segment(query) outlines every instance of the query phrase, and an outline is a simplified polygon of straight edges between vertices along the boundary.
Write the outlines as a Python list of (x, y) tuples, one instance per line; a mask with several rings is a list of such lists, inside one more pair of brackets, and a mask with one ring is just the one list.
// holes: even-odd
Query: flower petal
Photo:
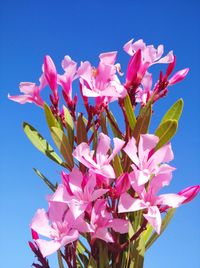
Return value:
[(143, 215), (146, 219), (152, 226), (159, 235), (160, 233), (162, 220), (160, 212), (157, 206), (151, 206), (153, 207), (149, 207), (148, 212), (147, 214), (143, 214)]
[(140, 199), (136, 199), (131, 197), (128, 193), (123, 193), (125, 194), (122, 194), (119, 200), (119, 202), (118, 209), (119, 213), (127, 212), (131, 212), (141, 210), (147, 207), (144, 201)]

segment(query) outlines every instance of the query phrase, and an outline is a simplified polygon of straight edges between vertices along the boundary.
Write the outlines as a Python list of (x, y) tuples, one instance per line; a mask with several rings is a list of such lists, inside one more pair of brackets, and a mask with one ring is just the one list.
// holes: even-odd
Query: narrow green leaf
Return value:
[(100, 121), (101, 129), (104, 134), (108, 135), (108, 132), (106, 122), (106, 118), (103, 114), (102, 112), (100, 115)]
[(93, 257), (92, 256), (91, 254), (88, 265), (88, 268), (98, 268), (97, 265), (97, 264)]
[(169, 209), (167, 213), (162, 222), (161, 229), (160, 235), (159, 233), (158, 235), (155, 231), (148, 241), (145, 246), (145, 250), (148, 250), (151, 245), (157, 240), (164, 231), (170, 222), (173, 217), (176, 210), (175, 208), (170, 208), (172, 209)]
[(113, 133), (115, 137), (117, 137), (121, 139), (122, 138), (120, 134), (120, 130), (116, 120), (114, 116), (111, 111), (107, 111), (107, 115), (108, 121), (112, 130)]
[(176, 132), (178, 125), (177, 121), (175, 120), (167, 120), (156, 129), (155, 134), (155, 135), (159, 137), (159, 141), (156, 147), (156, 149), (158, 149), (162, 147), (164, 145), (173, 137)]
[(79, 255), (77, 253), (76, 257), (77, 255), (76, 262), (77, 268), (85, 268), (84, 264)]
[(56, 154), (51, 146), (42, 136), (34, 127), (29, 124), (25, 122), (23, 124), (23, 128), (25, 133), (29, 139), (36, 148), (43, 153), (52, 160), (56, 162), (56, 163), (60, 165), (65, 166), (64, 163), (60, 157)]
[(44, 110), (47, 123), (49, 127), (49, 129), (52, 127), (58, 127), (59, 125), (50, 108), (45, 102), (44, 104)]
[(59, 250), (58, 249), (57, 254), (58, 260), (59, 268), (64, 268), (63, 262), (62, 259), (61, 251)]
[(69, 141), (71, 145), (72, 149), (73, 148), (74, 142), (74, 126), (73, 119), (70, 113), (66, 107), (64, 106), (63, 105), (64, 112), (64, 116), (67, 130), (68, 134)]
[(77, 129), (76, 133), (77, 137), (77, 144), (79, 144), (83, 142), (87, 142), (87, 136), (86, 127), (83, 120), (82, 114), (81, 113), (78, 117), (77, 124)]
[(126, 112), (126, 113), (128, 120), (131, 130), (133, 130), (136, 124), (136, 119), (132, 104), (131, 105), (131, 101), (129, 95), (127, 95), (124, 100), (124, 104)]
[(45, 183), (53, 192), (55, 192), (57, 187), (48, 180), (38, 169), (34, 168), (33, 169), (35, 172)]
[(139, 115), (137, 119), (133, 133), (134, 138), (135, 138), (137, 144), (139, 142), (140, 134), (146, 134), (148, 130), (151, 118), (152, 112), (152, 104), (150, 103), (149, 102), (146, 106), (141, 109)]
[(180, 99), (174, 103), (166, 113), (162, 119), (160, 123), (160, 125), (164, 123), (165, 122), (170, 119), (172, 120), (176, 120), (178, 122), (182, 113), (183, 108), (184, 104), (183, 100), (181, 99)]
[(133, 256), (132, 261), (134, 262), (134, 266), (132, 267), (137, 268), (143, 268), (144, 260), (145, 249), (145, 245), (143, 239), (143, 238), (141, 235), (134, 243), (133, 248), (133, 252), (130, 254)]
[(113, 160), (113, 165), (116, 176), (118, 177), (123, 173), (123, 169), (121, 163), (121, 161), (118, 155), (115, 155), (114, 159)]
[(70, 169), (72, 169), (74, 165), (73, 161), (72, 150), (71, 146), (67, 137), (62, 130), (56, 127), (51, 127), (51, 134), (54, 141), (57, 147), (64, 158), (66, 162)]
[(147, 224), (146, 230), (142, 233), (144, 242), (146, 245), (146, 243), (149, 239), (154, 229), (153, 228), (150, 224)]

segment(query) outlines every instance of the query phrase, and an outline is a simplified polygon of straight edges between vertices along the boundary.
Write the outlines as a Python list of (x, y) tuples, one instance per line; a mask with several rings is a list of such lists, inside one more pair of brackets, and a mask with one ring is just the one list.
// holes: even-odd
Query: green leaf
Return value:
[(64, 158), (70, 170), (71, 169), (72, 169), (74, 165), (72, 153), (72, 149), (68, 139), (67, 137), (62, 130), (56, 127), (51, 127), (51, 134), (54, 141), (57, 147)]
[(123, 173), (123, 169), (121, 163), (121, 161), (118, 155), (115, 155), (114, 159), (113, 160), (113, 165), (116, 176), (118, 177)]
[(53, 192), (55, 192), (57, 187), (48, 180), (38, 169), (34, 168), (33, 169), (35, 172), (45, 183)]
[(178, 122), (182, 113), (183, 109), (183, 107), (184, 103), (182, 99), (180, 99), (174, 103), (166, 113), (162, 119), (160, 123), (160, 125), (169, 120), (169, 119), (174, 120), (176, 120)]
[(64, 112), (64, 116), (67, 130), (68, 134), (69, 141), (71, 145), (72, 149), (73, 148), (74, 142), (74, 126), (73, 119), (68, 109), (64, 106), (63, 105)]
[(76, 131), (77, 139), (77, 144), (79, 144), (83, 142), (87, 142), (87, 136), (86, 127), (83, 120), (82, 114), (79, 114), (77, 122), (77, 133)]
[(93, 257), (92, 256), (91, 254), (88, 265), (88, 268), (98, 268), (97, 265), (97, 264)]
[(153, 228), (150, 224), (147, 224), (146, 230), (142, 233), (144, 242), (146, 245), (146, 243), (149, 239), (149, 238), (151, 235), (154, 229)]
[(131, 101), (129, 95), (127, 95), (124, 100), (124, 104), (126, 113), (128, 120), (131, 130), (133, 130), (136, 124), (136, 118), (134, 112), (133, 107), (131, 103)]
[(117, 137), (121, 139), (122, 138), (120, 134), (120, 130), (116, 120), (114, 116), (111, 111), (108, 111), (107, 109), (107, 115), (108, 121), (109, 123), (113, 133), (115, 137)]
[(152, 105), (150, 101), (146, 106), (141, 109), (139, 115), (137, 119), (133, 133), (134, 138), (135, 138), (137, 144), (139, 142), (140, 134), (146, 134), (148, 130), (151, 118), (152, 112)]
[(151, 245), (157, 240), (164, 231), (170, 222), (173, 217), (176, 210), (175, 208), (170, 208), (172, 209), (169, 209), (167, 213), (162, 222), (161, 229), (160, 235), (159, 233), (158, 235), (155, 231), (148, 241), (145, 246), (145, 250), (148, 250)]
[(106, 118), (103, 114), (102, 112), (100, 115), (100, 121), (101, 129), (104, 134), (108, 135), (108, 132), (106, 122)]
[(143, 238), (141, 235), (134, 243), (133, 248), (131, 254), (133, 256), (132, 261), (134, 262), (134, 266), (132, 267), (137, 268), (143, 268), (144, 260), (145, 249), (145, 245), (143, 239)]
[(25, 122), (23, 124), (23, 128), (25, 133), (29, 139), (36, 148), (43, 153), (48, 157), (55, 162), (60, 165), (65, 166), (65, 165), (61, 158), (56, 154), (51, 146), (42, 136), (34, 127), (29, 124)]
[(156, 147), (156, 151), (157, 150), (167, 143), (174, 135), (176, 132), (178, 125), (177, 121), (175, 120), (167, 120), (156, 129), (155, 134), (155, 135), (159, 137), (159, 141)]
[(64, 268), (63, 262), (62, 259), (61, 251), (59, 250), (58, 249), (57, 254), (58, 260), (59, 268)]
[(50, 108), (45, 102), (44, 104), (44, 110), (47, 123), (49, 127), (49, 129), (52, 127), (58, 127), (59, 125)]

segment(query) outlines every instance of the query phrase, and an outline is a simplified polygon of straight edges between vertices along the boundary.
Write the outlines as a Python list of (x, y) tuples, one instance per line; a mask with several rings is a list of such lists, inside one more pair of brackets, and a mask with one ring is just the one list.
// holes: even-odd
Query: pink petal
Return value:
[(63, 60), (61, 64), (63, 69), (68, 73), (65, 74), (69, 77), (73, 77), (75, 75), (76, 71), (77, 64), (76, 62), (72, 60), (70, 56), (66, 55)]
[(45, 257), (49, 255), (50, 255), (55, 252), (61, 247), (61, 243), (57, 241), (54, 240), (48, 241), (40, 239), (38, 239), (37, 241), (36, 239), (36, 244), (37, 244), (40, 250), (43, 257)]
[(149, 152), (156, 147), (157, 142), (158, 144), (159, 138), (157, 136), (150, 134), (142, 134), (144, 135), (140, 135), (139, 147), (138, 148), (139, 157), (140, 161), (141, 161), (146, 158), (147, 160)]
[(63, 184), (59, 184), (55, 192), (51, 197), (49, 201), (58, 202), (60, 202), (67, 203), (70, 198), (71, 200), (71, 195), (67, 192)]
[(131, 197), (128, 193), (123, 193), (125, 194), (122, 194), (119, 200), (119, 202), (118, 209), (119, 213), (127, 212), (131, 212), (136, 211), (143, 209), (147, 207), (144, 201), (140, 199), (136, 199)]
[[(98, 143), (97, 147), (96, 156), (98, 160), (98, 155), (106, 155), (108, 151), (110, 148), (110, 139), (106, 134), (102, 133), (100, 133), (98, 139)], [(97, 164), (99, 162), (97, 159)]]
[(108, 232), (107, 228), (103, 227), (99, 228), (98, 228), (94, 234), (93, 233), (92, 238), (98, 238), (107, 242), (111, 243), (115, 242), (114, 241), (111, 234)]
[(20, 92), (22, 92), (26, 94), (34, 94), (35, 88), (38, 86), (34, 83), (30, 82), (21, 82), (19, 86), (20, 90)]
[(116, 232), (122, 233), (120, 234), (127, 233), (129, 230), (129, 222), (127, 220), (119, 219), (112, 219), (109, 224), (108, 227), (110, 227)]
[(163, 64), (167, 63), (170, 63), (174, 61), (174, 58), (173, 51), (170, 51), (166, 56), (155, 62), (156, 63), (165, 63)]
[(146, 219), (152, 226), (159, 235), (160, 233), (160, 232), (162, 220), (160, 212), (157, 206), (151, 206), (153, 207), (149, 207), (148, 212), (147, 214), (143, 214), (143, 215)]
[(92, 202), (103, 195), (109, 191), (108, 189), (98, 189), (94, 191), (91, 196), (91, 200)]
[(100, 96), (100, 92), (95, 91), (88, 88), (84, 85), (83, 84), (82, 90), (83, 96), (90, 97), (96, 97)]
[(64, 246), (68, 244), (74, 242), (72, 241), (76, 241), (79, 237), (79, 232), (76, 230), (70, 230), (70, 232), (62, 238), (61, 242), (61, 246)]
[(108, 159), (108, 161), (109, 163), (112, 159), (113, 161), (113, 159), (117, 153), (121, 150), (125, 143), (126, 142), (118, 138), (113, 138), (114, 146), (114, 148), (111, 154)]
[(119, 196), (123, 193), (124, 193), (129, 190), (130, 186), (130, 182), (129, 175), (128, 173), (125, 173), (121, 175), (120, 176), (116, 181), (115, 188), (117, 192), (118, 196)]
[(68, 205), (75, 219), (76, 219), (82, 214), (83, 214), (87, 207), (88, 203), (89, 202), (85, 202), (79, 199), (72, 198), (68, 203)]
[(28, 103), (32, 103), (33, 102), (33, 98), (31, 96), (27, 95), (22, 95), (12, 96), (8, 94), (8, 98), (13, 101), (17, 102), (21, 104), (24, 104), (28, 102)]
[(43, 209), (38, 209), (32, 220), (31, 225), (30, 223), (30, 228), (37, 232), (38, 233), (42, 235), (50, 238), (50, 233), (52, 229), (49, 224), (49, 220), (46, 211)]
[(152, 193), (150, 194), (154, 196), (155, 196), (160, 190), (161, 189), (165, 186), (169, 185), (170, 182), (172, 178), (172, 172), (170, 171), (171, 172), (159, 174), (153, 177), (150, 183), (150, 186), (148, 192)]
[(63, 218), (68, 210), (69, 210), (67, 204), (62, 202), (56, 202), (49, 200), (49, 206), (48, 213), (48, 217), (51, 222), (62, 222), (63, 220)]
[(133, 163), (137, 165), (138, 167), (139, 165), (139, 160), (137, 154), (137, 148), (135, 143), (135, 139), (132, 137), (127, 144), (123, 149), (128, 156), (129, 156)]
[(99, 57), (102, 63), (103, 62), (105, 64), (113, 65), (115, 63), (117, 55), (117, 51), (112, 51), (114, 52), (101, 53), (99, 56)]
[(124, 51), (130, 55), (131, 57), (134, 53), (132, 47), (133, 39), (132, 39), (126, 43), (123, 47)]
[(80, 169), (74, 167), (69, 175), (69, 185), (71, 190), (74, 195), (79, 194), (77, 193), (82, 193), (83, 191), (82, 187), (83, 177), (82, 173), (78, 170)]
[(151, 169), (155, 168), (154, 167), (154, 166), (158, 166), (160, 164), (164, 162), (168, 162), (174, 159), (173, 150), (172, 152), (171, 144), (169, 143), (165, 145), (159, 149), (150, 157), (149, 161), (151, 164)]
[(91, 62), (86, 61), (84, 62), (82, 62), (80, 67), (79, 68), (77, 72), (78, 76), (82, 78), (86, 83), (87, 81), (87, 84), (89, 88), (93, 88), (92, 84), (91, 80), (92, 82), (92, 67), (90, 63)]
[(94, 171), (97, 175), (98, 174), (105, 176), (107, 178), (113, 179), (116, 177), (113, 167), (111, 165), (107, 165), (105, 164), (99, 169), (94, 169)]
[(73, 153), (73, 156), (80, 162), (84, 165), (89, 168), (93, 166), (96, 167), (97, 167), (97, 165), (93, 159), (92, 158), (92, 153), (90, 152), (90, 148), (88, 144), (84, 142), (83, 142), (77, 146)]
[(179, 207), (186, 199), (186, 197), (178, 195), (179, 194), (165, 194), (158, 196), (156, 199), (156, 204), (159, 205), (166, 205), (173, 208)]

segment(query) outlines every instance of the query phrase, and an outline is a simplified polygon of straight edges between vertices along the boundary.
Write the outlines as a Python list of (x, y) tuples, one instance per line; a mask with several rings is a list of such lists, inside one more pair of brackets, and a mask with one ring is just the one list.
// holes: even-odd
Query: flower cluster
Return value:
[[(10, 99), (23, 104), (27, 102), (34, 103), (44, 109), (47, 122), (55, 145), (59, 150), (62, 158), (55, 153), (53, 149), (37, 130), (28, 124), (24, 123), (24, 130), (31, 142), (42, 152), (52, 160), (62, 166), (61, 179), (59, 184), (54, 185), (38, 171), (36, 172), (54, 192), (48, 196), (48, 209), (38, 209), (30, 225), (33, 235), (34, 244), (30, 241), (30, 246), (41, 264), (34, 264), (35, 267), (50, 267), (45, 257), (57, 251), (60, 265), (64, 260), (69, 267), (108, 267), (121, 267), (126, 260), (126, 267), (131, 267), (137, 257), (138, 251), (133, 251), (130, 255), (130, 247), (135, 247), (139, 240), (144, 250), (148, 248), (152, 235), (157, 236), (162, 232), (167, 225), (175, 208), (192, 200), (199, 193), (200, 185), (189, 187), (177, 193), (158, 194), (162, 188), (169, 185), (175, 168), (168, 164), (174, 157), (170, 141), (176, 131), (182, 108), (183, 103), (181, 99), (176, 102), (165, 115), (154, 134), (149, 134), (148, 131), (154, 103), (166, 95), (169, 87), (184, 79), (188, 72), (188, 68), (179, 71), (172, 75), (176, 62), (176, 58), (171, 50), (165, 57), (163, 45), (159, 45), (157, 49), (151, 45), (147, 45), (141, 40), (135, 41), (131, 40), (124, 45), (124, 49), (130, 57), (126, 72), (125, 81), (121, 82), (122, 73), (120, 64), (116, 62), (117, 52), (102, 53), (99, 57), (100, 61), (97, 67), (93, 67), (89, 61), (81, 62), (80, 67), (69, 56), (65, 56), (62, 62), (63, 74), (58, 74), (54, 63), (50, 56), (45, 56), (39, 85), (29, 82), (20, 83), (20, 90), (24, 95), (9, 96)], [(110, 110), (109, 104), (114, 101), (118, 102), (123, 117), (125, 131), (122, 131), (116, 119)], [(158, 79), (153, 86), (152, 74), (149, 70), (153, 64), (168, 64), (165, 73), (161, 72)], [(49, 105), (42, 99), (41, 92), (48, 85), (51, 91)], [(72, 90), (73, 81), (79, 79), (80, 94), (74, 94)], [(81, 97), (85, 110), (81, 113), (77, 113), (77, 105)], [(140, 107), (139, 115), (135, 116), (135, 108), (139, 103)], [(61, 107), (61, 96), (66, 104)], [(166, 213), (170, 217), (163, 217)], [(141, 236), (146, 238), (140, 241)], [(84, 238), (87, 242), (83, 243)]]

